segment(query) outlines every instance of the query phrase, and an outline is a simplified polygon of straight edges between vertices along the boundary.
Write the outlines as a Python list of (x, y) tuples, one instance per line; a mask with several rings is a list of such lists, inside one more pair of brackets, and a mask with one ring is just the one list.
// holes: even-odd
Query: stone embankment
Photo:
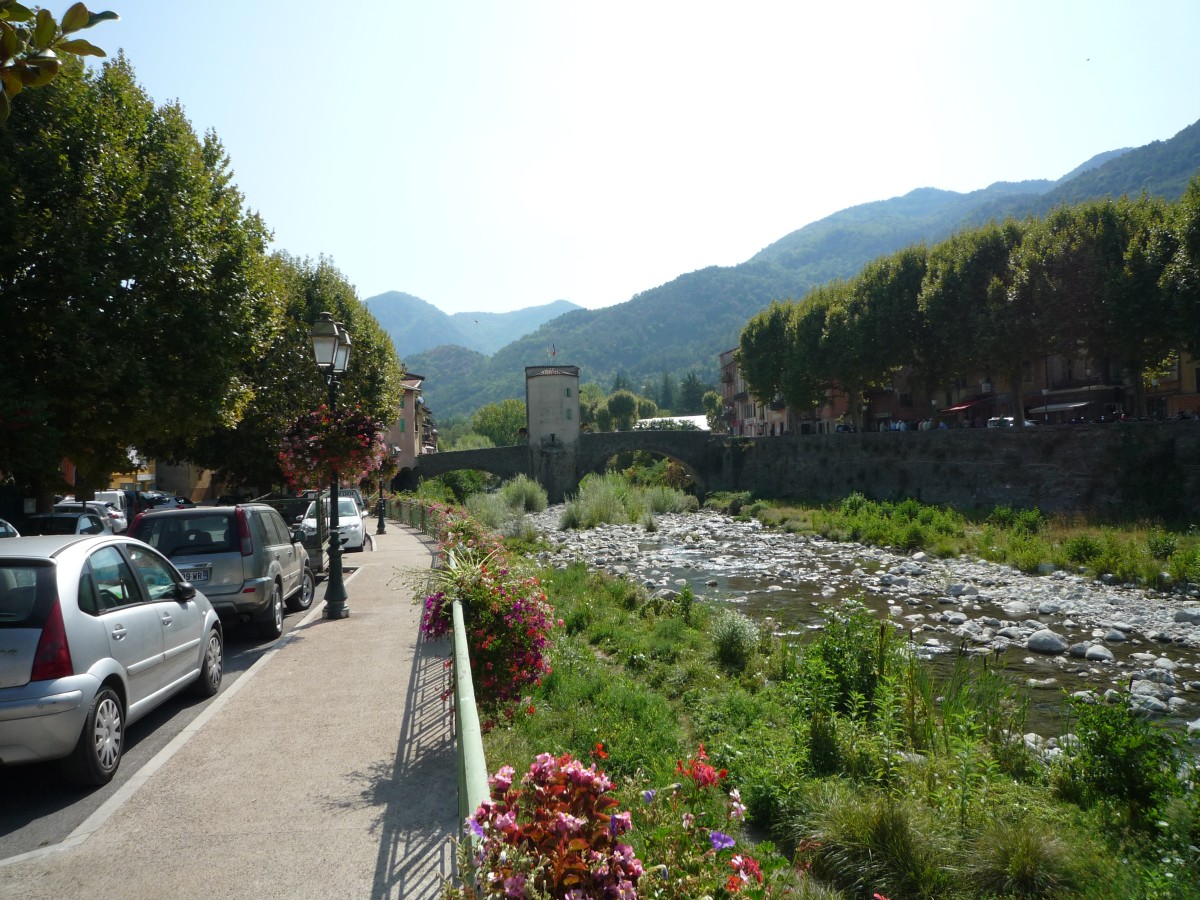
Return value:
[(1167, 593), (1058, 570), (1035, 576), (980, 559), (935, 559), (920, 552), (908, 556), (884, 549), (768, 530), (755, 520), (740, 522), (712, 511), (656, 517), (657, 531), (649, 532), (639, 526), (603, 526), (589, 531), (560, 531), (561, 506), (530, 518), (553, 546), (538, 561), (553, 566), (575, 561), (642, 583), (649, 591), (669, 594), (688, 583), (702, 597), (733, 604), (772, 619), (777, 630), (786, 632), (792, 606), (814, 607), (857, 596), (904, 631), (928, 654), (962, 649), (966, 653), (1022, 654), (1022, 662), (1045, 676), (1026, 679), (1031, 688), (1073, 689), (1079, 697), (1125, 702), (1144, 715), (1171, 718), (1200, 738), (1200, 590), (1194, 584)]

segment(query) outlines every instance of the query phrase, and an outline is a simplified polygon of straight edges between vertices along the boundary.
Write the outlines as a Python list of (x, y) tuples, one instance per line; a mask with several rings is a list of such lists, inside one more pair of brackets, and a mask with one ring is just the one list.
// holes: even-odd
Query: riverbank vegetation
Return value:
[(1200, 536), (1194, 526), (1172, 529), (1157, 523), (1128, 523), (1097, 526), (1078, 516), (1046, 516), (1039, 511), (998, 507), (983, 513), (967, 514), (949, 508), (926, 505), (912, 499), (893, 502), (871, 500), (855, 492), (836, 503), (823, 506), (804, 506), (775, 501), (756, 500), (747, 494), (724, 494), (709, 498), (705, 505), (736, 516), (755, 517), (767, 526), (792, 532), (818, 534), (831, 540), (897, 548), (909, 552), (922, 551), (941, 558), (971, 556), (1009, 565), (1026, 573), (1062, 569), (1095, 577), (1162, 588), (1200, 581)]
[[(551, 853), (553, 827), (580, 828), (580, 846), (620, 857), (622, 878), (643, 897), (749, 896), (939, 898), (993, 897), (1189, 898), (1200, 880), (1200, 800), (1175, 739), (1120, 706), (1073, 706), (1061, 733), (1075, 735), (1048, 754), (1034, 752), (1022, 739), (1026, 698), (1000, 670), (965, 659), (948, 679), (934, 680), (893, 629), (853, 603), (828, 610), (828, 626), (801, 645), (788, 644), (734, 610), (716, 611), (687, 592), (650, 597), (641, 586), (574, 567), (534, 573), (558, 623), (546, 652), (550, 668), (502, 713), (484, 708), (493, 797), (505, 814), (476, 816), (482, 864), (504, 875), (479, 894), (452, 891), (451, 896), (542, 896), (570, 896), (569, 865), (538, 876)], [(593, 769), (605, 776), (583, 791), (564, 773)], [(554, 803), (537, 801), (542, 783), (560, 784)]]

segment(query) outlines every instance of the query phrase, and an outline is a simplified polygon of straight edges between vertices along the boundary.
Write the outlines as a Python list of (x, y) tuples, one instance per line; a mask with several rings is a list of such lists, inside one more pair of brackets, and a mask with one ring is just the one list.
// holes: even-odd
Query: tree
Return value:
[(781, 391), (784, 366), (792, 351), (787, 338), (787, 323), (794, 304), (790, 301), (785, 302), (773, 301), (768, 308), (750, 319), (740, 332), (737, 362), (750, 393), (761, 402), (771, 402)]
[(340, 378), (338, 405), (359, 406), (372, 417), (389, 424), (396, 417), (402, 369), (390, 338), (358, 300), (351, 285), (329, 259), (298, 260), (280, 252), (265, 260), (261, 271), (263, 299), (259, 309), (268, 330), (260, 353), (241, 360), (239, 376), (252, 395), (240, 419), (234, 424), (221, 424), (170, 445), (152, 445), (156, 455), (189, 460), (217, 470), (224, 479), (234, 483), (266, 486), (280, 481), (277, 458), (280, 435), (293, 421), (327, 400), (328, 383), (313, 361), (309, 333), (320, 312), (328, 310), (347, 325), (352, 342), (349, 370)]
[(1170, 226), (1174, 236), (1175, 252), (1164, 273), (1163, 285), (1170, 299), (1175, 319), (1178, 324), (1182, 347), (1195, 358), (1200, 358), (1200, 175), (1192, 178), (1182, 199), (1175, 205)]
[(1023, 228), (1012, 219), (1002, 224), (992, 224), (959, 233), (931, 248), (919, 299), (919, 308), (927, 327), (917, 350), (917, 365), (930, 391), (945, 383), (977, 374), (981, 364), (986, 369), (996, 369), (1012, 350), (1007, 334), (994, 334), (993, 310), (989, 305), (990, 292), (999, 291), (1000, 297), (1011, 280), (1010, 256), (1022, 240)]
[(706, 418), (710, 429), (714, 432), (724, 431), (724, 407), (722, 395), (711, 389), (704, 394), (703, 400)]
[(93, 74), (76, 65), (64, 66), (55, 82), (27, 98), (29, 114), (12, 120), (0, 131), (0, 216), (9, 226), (0, 249), (0, 330), (13, 345), (0, 366), (0, 394), (23, 397), (27, 408), (39, 414), (34, 436), (43, 456), (38, 464), (19, 451), (14, 458), (29, 466), (17, 476), (37, 490), (50, 468), (65, 456), (76, 462), (83, 486), (108, 478), (110, 472), (128, 466), (126, 447), (176, 439), (239, 418), (249, 395), (237, 372), (240, 360), (260, 352), (264, 330), (257, 280), (267, 233), (259, 219), (245, 213), (214, 138), (201, 145), (177, 105), (157, 109), (136, 84), (129, 65), (120, 57)]
[(24, 89), (42, 87), (55, 79), (61, 67), (59, 54), (77, 57), (88, 56), (105, 57), (104, 51), (86, 40), (68, 36), (104, 21), (115, 20), (120, 16), (108, 11), (92, 14), (82, 2), (73, 4), (64, 14), (60, 25), (49, 11), (35, 8), (31, 10), (15, 0), (0, 0), (0, 124), (4, 124), (11, 112), (13, 99)]
[(705, 385), (695, 372), (689, 371), (680, 385), (677, 413), (681, 415), (695, 415), (703, 412), (703, 395), (710, 385)]
[(662, 372), (657, 400), (657, 402), (660, 408), (666, 410), (676, 410), (676, 387), (675, 380), (668, 372)]
[(607, 403), (607, 411), (611, 417), (614, 430), (627, 430), (631, 429), (637, 416), (637, 398), (631, 391), (623, 389), (613, 392), (609, 397)]
[(637, 419), (644, 419), (653, 418), (659, 414), (659, 410), (655, 401), (647, 397), (637, 397)]
[(523, 401), (509, 398), (499, 403), (488, 404), (477, 410), (472, 418), (472, 427), (475, 432), (490, 439), (496, 447), (517, 444), (519, 428), (527, 427), (526, 405)]

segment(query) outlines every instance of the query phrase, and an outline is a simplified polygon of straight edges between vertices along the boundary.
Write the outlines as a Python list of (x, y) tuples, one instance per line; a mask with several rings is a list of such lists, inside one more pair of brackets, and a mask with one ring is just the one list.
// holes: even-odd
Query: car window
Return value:
[(98, 614), (102, 609), (93, 573), (86, 566), (81, 573), (77, 595), (77, 604), (80, 610), (93, 616)]
[(100, 519), (94, 514), (81, 515), (78, 532), (80, 534), (99, 534), (104, 532), (104, 526)]
[(174, 599), (175, 585), (175, 577), (169, 566), (155, 553), (131, 544), (127, 548), (134, 568), (140, 577), (151, 600), (158, 600), (170, 597)]
[(127, 562), (115, 546), (102, 547), (90, 556), (88, 566), (94, 579), (97, 592), (98, 605), (101, 610), (108, 610), (140, 603), (143, 599), (135, 577)]
[(133, 536), (150, 545), (166, 556), (224, 552), (238, 549), (236, 530), (231, 514), (225, 513), (197, 513), (187, 515), (163, 514), (148, 514), (138, 522)]
[(287, 544), (291, 543), (291, 538), (287, 528), (280, 515), (273, 510), (263, 511), (262, 518), (272, 544)]
[(40, 627), (44, 624), (46, 612), (57, 594), (55, 570), (51, 564), (37, 565), (23, 561), (0, 563), (0, 628), (11, 627)]
[(358, 507), (355, 501), (352, 497), (341, 497), (338, 506), (339, 517), (344, 516), (357, 516), (359, 513)]
[(257, 510), (246, 510), (246, 515), (249, 520), (252, 538), (256, 546), (268, 546), (277, 543), (270, 532), (263, 515)]

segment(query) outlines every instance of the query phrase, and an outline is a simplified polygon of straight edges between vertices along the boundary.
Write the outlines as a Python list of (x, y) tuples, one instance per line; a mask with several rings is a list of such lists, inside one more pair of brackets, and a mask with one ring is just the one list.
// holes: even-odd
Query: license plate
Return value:
[(185, 580), (193, 584), (205, 583), (209, 580), (210, 572), (208, 569), (194, 569), (192, 570), (182, 570), (181, 573)]

